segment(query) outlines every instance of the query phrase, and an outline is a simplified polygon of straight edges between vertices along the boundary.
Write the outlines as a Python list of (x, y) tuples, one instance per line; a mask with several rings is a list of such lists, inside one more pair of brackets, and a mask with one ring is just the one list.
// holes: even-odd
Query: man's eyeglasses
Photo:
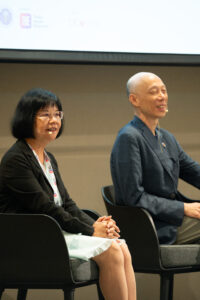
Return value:
[(37, 116), (35, 117), (37, 117), (44, 121), (48, 121), (53, 118), (54, 118), (58, 121), (62, 120), (64, 116), (64, 115), (63, 111), (58, 111), (52, 114), (47, 112), (40, 113), (35, 115)]

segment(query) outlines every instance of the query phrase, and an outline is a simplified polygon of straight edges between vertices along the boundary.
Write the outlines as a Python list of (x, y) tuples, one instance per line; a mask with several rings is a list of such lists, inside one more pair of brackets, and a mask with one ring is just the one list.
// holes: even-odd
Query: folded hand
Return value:
[(103, 216), (97, 219), (99, 220), (95, 221), (98, 222), (102, 223), (106, 225), (106, 230), (107, 238), (111, 238), (112, 239), (121, 237), (120, 236), (119, 234), (120, 230), (118, 226), (117, 226), (115, 221), (113, 220), (111, 216)]

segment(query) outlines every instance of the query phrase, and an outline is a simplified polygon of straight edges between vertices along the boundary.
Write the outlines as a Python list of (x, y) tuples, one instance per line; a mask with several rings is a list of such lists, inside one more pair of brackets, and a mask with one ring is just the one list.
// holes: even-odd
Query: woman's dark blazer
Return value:
[(63, 230), (72, 233), (80, 233), (87, 235), (92, 235), (94, 230), (92, 225), (95, 221), (88, 216), (76, 206), (75, 202), (70, 197), (62, 181), (55, 158), (51, 153), (47, 152), (50, 158), (56, 179), (58, 188), (63, 201), (62, 207), (55, 204), (53, 196), (53, 190), (50, 184), (31, 149), (24, 140), (18, 140), (5, 154), (2, 159), (0, 167), (0, 213), (23, 213), (46, 214), (54, 218), (60, 225)]
[(181, 225), (184, 217), (184, 202), (190, 202), (191, 200), (185, 197), (178, 192), (178, 180), (180, 178), (198, 188), (200, 188), (200, 165), (189, 157), (183, 150), (172, 134), (164, 129), (156, 130), (157, 136), (154, 136), (147, 126), (137, 117), (136, 117), (119, 131), (118, 135), (112, 150), (111, 159), (111, 169), (112, 177), (115, 189), (116, 200), (118, 204), (122, 205), (135, 206), (141, 207), (147, 209), (151, 214), (154, 220), (157, 230), (160, 243), (164, 243), (169, 244), (175, 242), (176, 238), (177, 227)]

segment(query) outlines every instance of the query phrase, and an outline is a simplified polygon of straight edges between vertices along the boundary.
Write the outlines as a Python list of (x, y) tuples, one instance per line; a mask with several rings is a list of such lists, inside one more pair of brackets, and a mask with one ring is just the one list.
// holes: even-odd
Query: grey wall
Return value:
[[(112, 145), (118, 130), (132, 118), (133, 114), (132, 108), (129, 104), (125, 92), (125, 85), (128, 78), (137, 71), (151, 71), (160, 76), (167, 85), (169, 96), (169, 112), (166, 118), (161, 121), (160, 125), (173, 132), (185, 150), (196, 160), (200, 162), (200, 123), (199, 119), (200, 107), (199, 97), (200, 93), (200, 67), (132, 66), (56, 65), (0, 63), (0, 110), (1, 114), (0, 139), (0, 157), (14, 141), (10, 134), (9, 126), (11, 117), (17, 102), (23, 93), (33, 87), (42, 87), (51, 90), (60, 96), (64, 108), (66, 123), (65, 130), (62, 137), (49, 145), (49, 149), (56, 155), (64, 181), (72, 198), (76, 201), (81, 208), (89, 208), (97, 210), (100, 214), (106, 214), (100, 192), (101, 186), (111, 184), (111, 180), (109, 168), (109, 157)], [(200, 273), (193, 274), (177, 275), (175, 281), (175, 295), (174, 300), (180, 300), (184, 299), (197, 300), (200, 296)], [(137, 274), (138, 300), (159, 299), (159, 283), (158, 276)], [(62, 291), (31, 291), (28, 296), (28, 300), (36, 299), (62, 299)], [(89, 299), (93, 300), (97, 299), (95, 288), (83, 288), (76, 292), (76, 299), (82, 300)], [(181, 182), (180, 190), (189, 196), (199, 200), (200, 196), (199, 191)], [(16, 291), (6, 290), (2, 300), (15, 299)]]

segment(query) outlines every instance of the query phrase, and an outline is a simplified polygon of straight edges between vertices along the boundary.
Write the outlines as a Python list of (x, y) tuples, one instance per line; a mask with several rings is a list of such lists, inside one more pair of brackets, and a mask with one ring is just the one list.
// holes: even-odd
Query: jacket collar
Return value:
[[(166, 159), (166, 151), (167, 151), (165, 147), (166, 147), (165, 143), (163, 140), (163, 136), (161, 131), (157, 128), (156, 129), (156, 136), (154, 136), (150, 130), (146, 125), (139, 117), (135, 116), (133, 120), (131, 122), (132, 126), (139, 130), (148, 144), (154, 152), (158, 158), (160, 162), (165, 169), (173, 180), (173, 175), (168, 163), (168, 160)], [(167, 153), (168, 157), (169, 155), (169, 153)]]
[(34, 164), (34, 166), (41, 170), (42, 171), (40, 166), (36, 158), (31, 149), (25, 140), (19, 140), (15, 143), (17, 143), (17, 145), (20, 149), (23, 154), (27, 157), (30, 162)]
[(151, 131), (146, 125), (139, 117), (135, 116), (133, 120), (132, 121), (132, 125), (139, 130), (144, 137), (151, 146), (152, 147), (154, 151), (159, 150), (160, 150), (159, 146), (158, 139), (161, 139), (162, 135), (158, 129), (157, 127), (156, 130), (156, 136), (153, 135)]

